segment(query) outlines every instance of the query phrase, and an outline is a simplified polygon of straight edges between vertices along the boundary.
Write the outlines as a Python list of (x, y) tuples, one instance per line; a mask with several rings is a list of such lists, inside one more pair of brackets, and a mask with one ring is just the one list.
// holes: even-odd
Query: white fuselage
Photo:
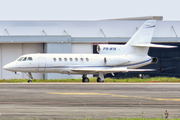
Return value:
[[(83, 73), (90, 74), (95, 74), (99, 72), (76, 72), (72, 71), (72, 69), (81, 68), (83, 68), (104, 69), (118, 67), (125, 67), (129, 69), (133, 69), (141, 67), (147, 65), (151, 63), (151, 57), (150, 57), (146, 55), (141, 56), (133, 55), (110, 55), (92, 54), (29, 54), (21, 56), (17, 59), (17, 60), (6, 65), (3, 68), (7, 70), (18, 72), (23, 72), (42, 73), (53, 73), (72, 74), (85, 74)], [(23, 60), (26, 56), (26, 60), (24, 60), (18, 61), (21, 57)], [(27, 60), (29, 57), (33, 58), (31, 59), (33, 60)]]

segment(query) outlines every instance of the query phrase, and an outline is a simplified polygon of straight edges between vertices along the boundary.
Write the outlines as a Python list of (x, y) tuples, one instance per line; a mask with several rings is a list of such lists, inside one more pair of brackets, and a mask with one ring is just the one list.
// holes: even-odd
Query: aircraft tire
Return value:
[(83, 82), (88, 83), (89, 82), (89, 78), (85, 77), (87, 78), (83, 78), (82, 81)]
[(28, 80), (28, 83), (32, 83), (32, 80)]
[(98, 84), (99, 83), (103, 83), (104, 81), (103, 82), (99, 76), (97, 79)]

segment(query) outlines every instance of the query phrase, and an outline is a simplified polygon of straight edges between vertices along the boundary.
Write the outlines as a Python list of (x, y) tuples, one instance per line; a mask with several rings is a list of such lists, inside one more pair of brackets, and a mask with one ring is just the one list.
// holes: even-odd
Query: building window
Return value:
[(78, 58), (75, 58), (76, 63), (78, 60)]
[(54, 61), (56, 61), (56, 58), (53, 58)]
[(67, 58), (64, 58), (64, 61), (67, 61)]
[(59, 59), (60, 63), (62, 60), (60, 57)]
[(86, 58), (87, 63), (89, 60), (89, 58)]
[(70, 57), (70, 61), (73, 61), (72, 57), (71, 59)]

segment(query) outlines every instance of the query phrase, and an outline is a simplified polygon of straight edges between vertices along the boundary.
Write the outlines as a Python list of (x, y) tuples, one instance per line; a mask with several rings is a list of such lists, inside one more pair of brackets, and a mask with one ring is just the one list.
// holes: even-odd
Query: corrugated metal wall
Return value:
[[(67, 34), (73, 37), (104, 37), (103, 32), (102, 34), (102, 30), (106, 36), (107, 37), (131, 37), (144, 22), (146, 20), (139, 20), (135, 21), (127, 20), (110, 20), (102, 21), (104, 20), (100, 20), (98, 21), (0, 21), (0, 36), (8, 36), (8, 34), (9, 33), (10, 36), (38, 36), (42, 35), (46, 36), (59, 35), (67, 35)], [(178, 37), (179, 35), (180, 37), (180, 21), (158, 21), (156, 25), (156, 28), (153, 37), (176, 37), (174, 31), (174, 29)], [(8, 32), (8, 33), (7, 34), (6, 29)]]
[[(0, 79), (13, 79), (17, 78), (19, 79), (23, 78), (27, 78), (27, 76), (23, 74), (15, 74), (12, 72), (4, 70), (3, 69), (2, 67), (6, 64), (11, 62), (15, 60), (20, 56), (24, 54), (33, 53), (43, 53), (43, 44), (37, 43), (32, 43), (26, 44), (18, 43), (12, 44), (14, 43), (2, 43), (4, 44), (0, 44), (0, 50), (1, 62), (0, 64), (1, 68), (0, 75)], [(38, 73), (34, 74), (33, 73), (33, 77), (36, 79), (42, 79), (43, 77), (43, 75)]]
[[(93, 45), (91, 44), (72, 44), (72, 53), (82, 53), (89, 54), (93, 54)], [(75, 79), (79, 78), (82, 78), (82, 75), (72, 75), (72, 78), (77, 78)], [(92, 75), (88, 75), (89, 78), (92, 78), (94, 76)]]

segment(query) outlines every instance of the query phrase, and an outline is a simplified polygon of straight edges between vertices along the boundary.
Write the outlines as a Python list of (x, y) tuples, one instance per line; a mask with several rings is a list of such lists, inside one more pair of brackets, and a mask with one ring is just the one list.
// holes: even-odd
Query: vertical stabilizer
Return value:
[(156, 20), (147, 20), (139, 29), (131, 38), (125, 45), (126, 47), (125, 54), (130, 54), (143, 55), (147, 55), (149, 48), (150, 47), (144, 47), (132, 46), (135, 45), (141, 45), (141, 44), (145, 45), (146, 44), (150, 44), (151, 42), (151, 41), (153, 34), (156, 22)]

